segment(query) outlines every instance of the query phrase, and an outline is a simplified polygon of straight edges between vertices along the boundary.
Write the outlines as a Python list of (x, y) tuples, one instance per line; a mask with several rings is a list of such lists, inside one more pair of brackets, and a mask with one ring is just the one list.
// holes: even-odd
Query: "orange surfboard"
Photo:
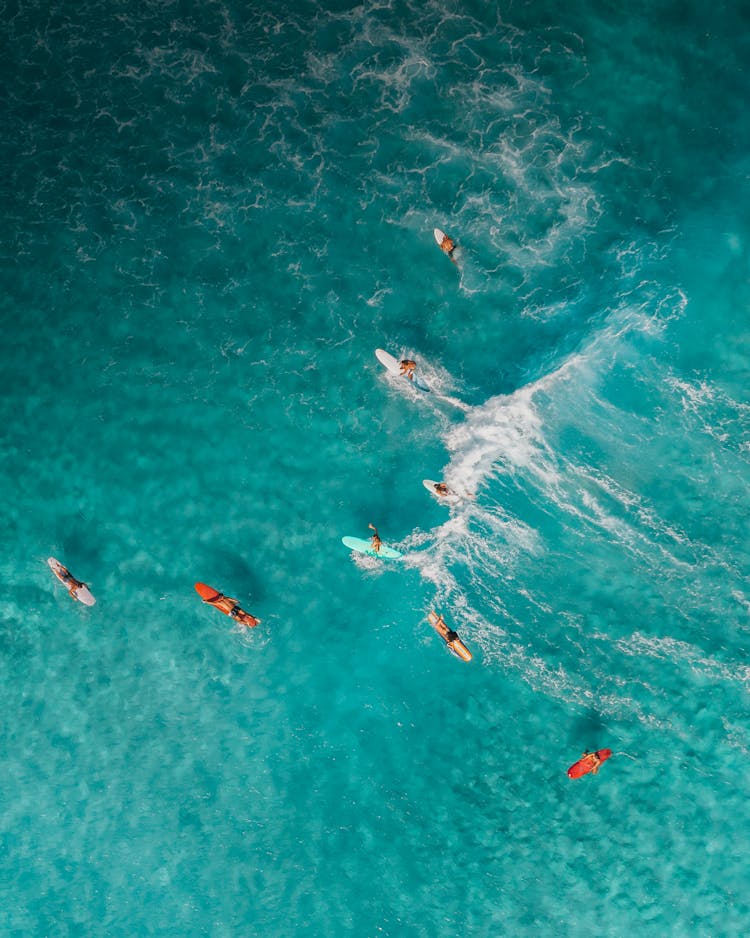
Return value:
[[(450, 651), (457, 657), (468, 662), (473, 658), (471, 653), (455, 632), (451, 633), (443, 618), (433, 611), (428, 614), (428, 620), (432, 626), (438, 633), (445, 642)], [(451, 634), (454, 636), (452, 639)]]
[(241, 609), (237, 601), (202, 583), (198, 582), (194, 587), (205, 603), (210, 604), (239, 623), (249, 628), (257, 626), (262, 621)]
[(222, 594), (211, 587), (199, 582), (194, 585), (196, 590), (204, 601), (210, 603), (217, 599), (221, 598)]
[[(592, 753), (588, 753), (583, 756), (567, 770), (567, 774), (570, 779), (577, 779), (597, 769), (597, 766), (609, 759), (612, 755), (612, 749), (602, 749)], [(596, 757), (598, 757), (599, 762), (597, 763)]]

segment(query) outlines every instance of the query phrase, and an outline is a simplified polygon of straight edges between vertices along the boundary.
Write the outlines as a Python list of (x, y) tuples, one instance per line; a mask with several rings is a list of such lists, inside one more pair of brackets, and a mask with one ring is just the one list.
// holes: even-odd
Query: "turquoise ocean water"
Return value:
[[(750, 14), (743, 3), (378, 3), (104, 3), (2, 3), (2, 469), (5, 545), (0, 561), (0, 712), (2, 716), (0, 931), (3, 935), (520, 936), (749, 935), (750, 639), (749, 156)], [(343, 534), (366, 537), (368, 521), (406, 555), (399, 564), (354, 559), (339, 542)], [(196, 579), (227, 592), (264, 621), (247, 633), (197, 599)], [(372, 355), (377, 346), (418, 359), (431, 394), (388, 379)], [(424, 617), (439, 608), (475, 654), (469, 665), (450, 657)], [(91, 610), (71, 601), (44, 562), (58, 556), (98, 597)], [(616, 751), (597, 776), (571, 782), (565, 771), (586, 747)], [(475, 496), (450, 509), (429, 498), (420, 480), (439, 477)], [(435, 225), (460, 242), (455, 267), (434, 244)]]

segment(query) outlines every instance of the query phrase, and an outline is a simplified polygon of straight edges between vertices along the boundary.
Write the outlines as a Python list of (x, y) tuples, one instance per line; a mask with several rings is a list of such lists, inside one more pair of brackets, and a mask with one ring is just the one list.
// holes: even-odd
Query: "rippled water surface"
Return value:
[[(748, 935), (747, 858), (750, 511), (748, 116), (750, 18), (742, 4), (643, 6), (454, 3), (312, 4), (4, 3), (2, 158), (3, 464), (6, 546), (0, 558), (0, 711), (4, 716), (0, 928), (10, 935), (342, 935), (438, 938), (466, 935)], [(196, 580), (221, 589), (263, 620), (247, 632), (198, 600)], [(393, 563), (349, 556), (340, 536), (368, 537), (368, 522), (405, 557)], [(380, 347), (416, 360), (429, 393), (387, 376), (372, 353)], [(98, 597), (92, 609), (71, 601), (44, 562), (55, 555)], [(437, 608), (475, 654), (469, 665), (452, 658), (425, 620)], [(615, 750), (598, 775), (570, 782), (565, 771), (585, 748)], [(444, 506), (422, 488), (422, 479), (444, 479), (463, 498)], [(459, 242), (454, 265), (435, 246), (435, 226)]]

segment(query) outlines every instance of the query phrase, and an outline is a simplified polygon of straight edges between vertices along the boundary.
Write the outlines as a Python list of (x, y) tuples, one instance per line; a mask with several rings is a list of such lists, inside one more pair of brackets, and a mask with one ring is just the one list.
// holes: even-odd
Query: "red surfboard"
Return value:
[(257, 626), (261, 620), (242, 610), (236, 600), (228, 597), (211, 587), (199, 582), (195, 584), (195, 589), (205, 602), (212, 605), (220, 611), (228, 615), (237, 622), (249, 628)]
[[(592, 753), (587, 753), (569, 768), (567, 772), (568, 777), (572, 779), (577, 779), (595, 770), (595, 768), (598, 772), (598, 766), (612, 756), (612, 749), (602, 749)], [(597, 763), (597, 756), (599, 761)]]
[(211, 587), (199, 582), (194, 585), (196, 590), (204, 601), (210, 603), (221, 598), (223, 594)]

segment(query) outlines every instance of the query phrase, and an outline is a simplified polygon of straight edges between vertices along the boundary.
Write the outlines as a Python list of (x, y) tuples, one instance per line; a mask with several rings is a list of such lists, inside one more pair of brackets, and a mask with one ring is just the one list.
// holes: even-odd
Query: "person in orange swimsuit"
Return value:
[(405, 359), (400, 362), (400, 373), (409, 380), (413, 382), (416, 366), (416, 361)]
[(455, 263), (454, 253), (456, 249), (456, 243), (447, 235), (444, 236), (439, 246), (442, 251)]

